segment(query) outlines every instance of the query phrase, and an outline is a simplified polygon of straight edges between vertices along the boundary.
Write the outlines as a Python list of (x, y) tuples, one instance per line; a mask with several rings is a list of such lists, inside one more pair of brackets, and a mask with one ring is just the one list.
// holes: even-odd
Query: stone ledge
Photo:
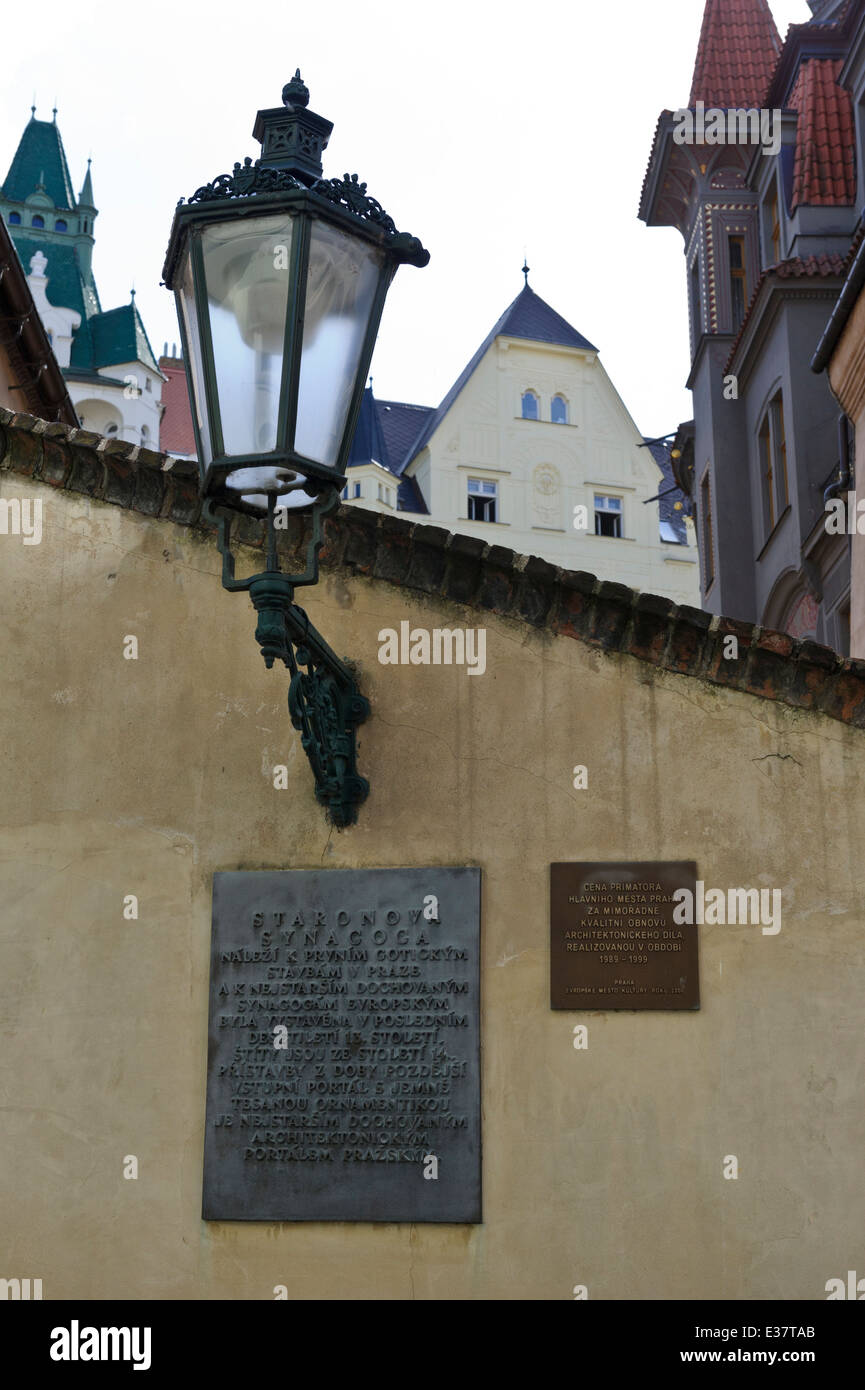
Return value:
[[(865, 728), (865, 661), (845, 660), (830, 649), (740, 621), (719, 617), (580, 572), (566, 571), (536, 557), (530, 557), (425, 523), (344, 505), (325, 522), (321, 567), (347, 569), (412, 591), (434, 595), (492, 613), (710, 683), (815, 712), (857, 728)], [(0, 469), (36, 479), (50, 486), (213, 534), (200, 517), (196, 464), (78, 429), (0, 408)], [(278, 541), (286, 569), (302, 563), (309, 522), (295, 517)], [(262, 546), (263, 524), (244, 517), (234, 527), (237, 543)], [(725, 639), (736, 637), (738, 656), (725, 657)]]

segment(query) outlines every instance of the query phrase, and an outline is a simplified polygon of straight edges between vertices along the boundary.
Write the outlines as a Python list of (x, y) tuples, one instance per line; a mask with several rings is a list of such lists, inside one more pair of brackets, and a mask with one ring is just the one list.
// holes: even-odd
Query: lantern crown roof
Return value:
[(262, 144), (262, 153), (258, 162), (264, 167), (286, 171), (309, 184), (323, 175), (322, 157), (334, 125), (308, 108), (309, 92), (297, 69), (294, 77), (283, 87), (281, 107), (260, 110), (257, 114), (252, 136)]

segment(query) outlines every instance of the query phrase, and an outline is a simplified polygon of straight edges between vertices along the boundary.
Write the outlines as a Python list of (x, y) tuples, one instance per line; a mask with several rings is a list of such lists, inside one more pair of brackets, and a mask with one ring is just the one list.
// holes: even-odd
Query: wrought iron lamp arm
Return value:
[(307, 568), (302, 575), (288, 575), (279, 570), (276, 549), (274, 499), (269, 498), (266, 541), (266, 569), (242, 581), (235, 578), (235, 561), (230, 549), (231, 517), (218, 514), (209, 498), (203, 505), (204, 518), (217, 525), (218, 546), (222, 555), (222, 584), (228, 591), (249, 591), (258, 616), (256, 636), (268, 669), (278, 660), (283, 661), (291, 673), (288, 701), (290, 715), (314, 773), (317, 800), (326, 807), (332, 823), (342, 827), (356, 822), (358, 805), (368, 797), (369, 784), (356, 770), (356, 726), (367, 718), (371, 709), (347, 664), (339, 659), (300, 607), (293, 602), (295, 587), (314, 584), (318, 579), (318, 555), (323, 543), (322, 518), (338, 504), (337, 492), (313, 511), (313, 530), (307, 549)]

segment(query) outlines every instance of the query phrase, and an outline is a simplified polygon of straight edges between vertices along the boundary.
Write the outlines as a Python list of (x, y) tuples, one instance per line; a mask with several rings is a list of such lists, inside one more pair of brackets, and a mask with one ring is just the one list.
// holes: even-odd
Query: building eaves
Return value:
[(21, 391), (20, 402), (36, 415), (49, 420), (62, 421), (71, 426), (77, 426), (78, 419), (46, 330), (34, 304), (25, 273), (5, 225), (0, 218), (0, 340), (18, 379), (13, 385)]
[(638, 218), (648, 224), (651, 213), (651, 206), (656, 202), (657, 186), (661, 171), (666, 140), (673, 127), (674, 115), (672, 111), (665, 109), (658, 118), (641, 190), (638, 212)]
[(752, 320), (756, 315), (757, 305), (767, 288), (780, 281), (810, 279), (824, 279), (841, 277), (845, 270), (846, 258), (836, 253), (825, 253), (818, 256), (813, 255), (806, 258), (791, 258), (768, 267), (761, 273), (751, 297), (741, 326), (732, 346), (724, 370), (728, 374), (752, 325)]
[[(516, 621), (554, 636), (568, 637), (613, 656), (629, 656), (656, 668), (830, 718), (865, 730), (865, 661), (846, 659), (814, 642), (714, 615), (580, 572), (565, 571), (545, 561), (426, 524), (346, 505), (326, 520), (322, 565)], [(0, 409), (0, 469), (153, 518), (214, 532), (214, 526), (202, 520), (196, 465), (89, 432)], [(302, 560), (310, 534), (309, 518), (293, 518), (278, 539), (287, 570)], [(262, 548), (265, 531), (260, 521), (243, 516), (236, 525), (237, 542)], [(726, 636), (736, 636), (739, 654), (735, 659), (725, 656)]]
[(115, 387), (123, 387), (129, 385), (124, 379), (107, 376), (94, 369), (71, 367), (62, 369), (62, 375), (66, 380), (81, 383), (90, 383), (97, 385)]

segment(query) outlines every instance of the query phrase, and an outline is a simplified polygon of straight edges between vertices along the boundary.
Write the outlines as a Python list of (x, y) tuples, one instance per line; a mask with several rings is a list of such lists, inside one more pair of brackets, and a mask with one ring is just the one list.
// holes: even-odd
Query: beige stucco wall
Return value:
[[(865, 815), (865, 735), (833, 721), (713, 686), (340, 571), (308, 594), (308, 610), (337, 651), (357, 659), (374, 717), (360, 730), (360, 768), (373, 785), (356, 827), (340, 834), (326, 825), (285, 706), (286, 675), (263, 668), (248, 598), (223, 592), (212, 539), (4, 474), (2, 496), (41, 496), (45, 505), (42, 545), (0, 536), (3, 593), (2, 739), (5, 787), (0, 863), (1, 1276), (42, 1278), (44, 1298), (270, 1298), (281, 1283), (291, 1298), (569, 1299), (578, 1283), (595, 1299), (825, 1299), (825, 1281), (861, 1264), (865, 1122), (861, 1085), (865, 1029), (862, 832)], [(483, 871), (482, 964), (484, 1223), (481, 1227), (203, 1224), (200, 1219), (206, 1055), (211, 876), (216, 869), (430, 864), (479, 864)], [(777, 937), (751, 927), (701, 928), (702, 1011), (693, 1014), (551, 1013), (548, 1004), (548, 864), (554, 860), (693, 857), (707, 885), (781, 887), (784, 919)], [(425, 626), (487, 626), (487, 672), (379, 665), (376, 634), (404, 618)], [(273, 764), (289, 764), (289, 790), (273, 789)], [(140, 920), (123, 921), (124, 895), (139, 896)], [(575, 1023), (589, 1023), (589, 1049), (573, 1050)], [(589, 790), (572, 789), (574, 764), (588, 765)], [(139, 1180), (123, 1180), (123, 1159), (138, 1155)], [(739, 1180), (722, 1177), (725, 1155), (738, 1156)], [(123, 659), (125, 636), (138, 636), (138, 661)]]

